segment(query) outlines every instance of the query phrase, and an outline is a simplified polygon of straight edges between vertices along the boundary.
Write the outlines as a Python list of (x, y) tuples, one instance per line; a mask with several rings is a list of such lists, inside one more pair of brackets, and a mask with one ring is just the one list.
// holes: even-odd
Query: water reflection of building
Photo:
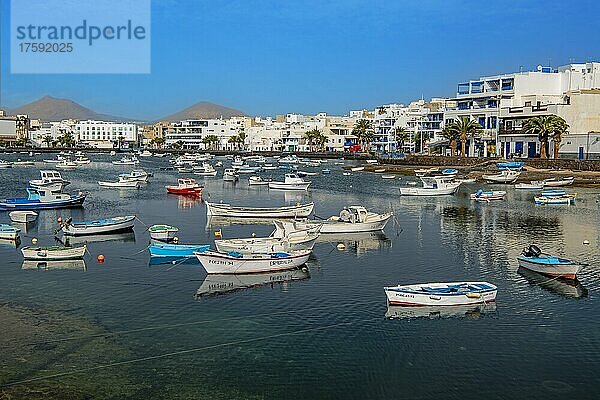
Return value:
[(346, 234), (321, 234), (317, 239), (316, 243), (329, 243), (334, 247), (341, 242), (345, 246), (347, 251), (351, 251), (359, 257), (371, 251), (389, 251), (392, 246), (392, 241), (384, 234), (386, 233), (380, 231), (381, 232), (344, 233)]
[(260, 286), (270, 285), (272, 288), (276, 284), (281, 284), (287, 291), (287, 283), (299, 280), (307, 279), (311, 276), (307, 267), (302, 268), (269, 273), (249, 274), (208, 274), (196, 294), (196, 298), (229, 293), (240, 290)]
[(189, 209), (194, 207), (202, 203), (202, 197), (198, 196), (190, 196), (178, 195), (178, 208), (181, 209)]

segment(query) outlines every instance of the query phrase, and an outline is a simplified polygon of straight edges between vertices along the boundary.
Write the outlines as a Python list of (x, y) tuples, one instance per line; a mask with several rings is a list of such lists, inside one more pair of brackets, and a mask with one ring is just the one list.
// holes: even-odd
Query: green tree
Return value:
[(402, 152), (403, 150), (404, 145), (407, 140), (408, 140), (410, 136), (408, 131), (403, 127), (398, 127), (394, 128), (394, 134), (395, 140), (397, 144), (400, 143), (400, 146), (397, 145), (396, 150), (399, 146)]
[(450, 124), (446, 126), (442, 130), (441, 134), (445, 139), (449, 141), (449, 146), (451, 150), (451, 154), (453, 157), (456, 153), (456, 148), (457, 142), (460, 138), (460, 134), (457, 130), (453, 129), (451, 125)]
[(215, 145), (219, 142), (219, 138), (215, 135), (207, 135), (202, 139), (202, 143), (208, 148), (213, 149)]
[(370, 143), (374, 136), (374, 132), (372, 126), (372, 121), (365, 119), (359, 119), (355, 125), (352, 131), (352, 135), (356, 136), (360, 145), (361, 145), (361, 150), (369, 152), (369, 149), (366, 143)]
[(162, 148), (163, 147), (165, 143), (165, 139), (162, 137), (154, 137), (150, 142), (151, 145), (158, 148)]
[(522, 127), (523, 132), (530, 134), (537, 135), (540, 142), (540, 158), (547, 158), (548, 150), (548, 146), (550, 134), (554, 131), (554, 127), (553, 122), (551, 116), (540, 116), (531, 118), (525, 121)]
[(318, 129), (314, 129), (308, 131), (304, 133), (303, 137), (309, 144), (309, 151), (312, 152), (313, 150), (313, 144), (314, 144), (321, 133)]
[(481, 125), (477, 122), (467, 117), (462, 117), (449, 124), (447, 128), (457, 132), (461, 143), (461, 156), (464, 157), (466, 152), (466, 142), (469, 137), (473, 138), (482, 131)]
[(554, 151), (553, 158), (557, 159), (559, 154), (560, 144), (562, 141), (563, 135), (568, 132), (569, 126), (563, 118), (552, 114), (554, 129), (552, 136), (554, 147)]
[(320, 151), (324, 151), (325, 149), (325, 145), (328, 141), (328, 137), (320, 132), (321, 131), (316, 131), (318, 132), (315, 136), (314, 140), (318, 147)]
[(62, 147), (72, 147), (75, 145), (75, 141), (73, 138), (72, 134), (69, 132), (64, 132), (58, 139), (58, 141)]

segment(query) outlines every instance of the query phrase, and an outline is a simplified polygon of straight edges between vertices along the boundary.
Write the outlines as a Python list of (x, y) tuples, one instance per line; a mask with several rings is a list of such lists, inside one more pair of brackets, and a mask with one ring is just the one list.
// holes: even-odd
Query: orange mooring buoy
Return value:
[(102, 264), (103, 263), (105, 259), (104, 255), (101, 254), (97, 256), (97, 259), (98, 263)]

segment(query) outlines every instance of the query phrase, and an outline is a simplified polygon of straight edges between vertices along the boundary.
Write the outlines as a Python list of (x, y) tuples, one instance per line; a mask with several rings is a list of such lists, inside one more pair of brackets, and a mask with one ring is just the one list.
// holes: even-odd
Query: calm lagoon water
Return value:
[[(359, 204), (377, 212), (392, 208), (396, 219), (386, 227), (385, 233), (324, 238), (317, 243), (307, 270), (248, 277), (208, 277), (200, 265), (193, 263), (150, 265), (146, 225), (166, 223), (178, 226), (182, 243), (212, 243), (215, 230), (221, 229), (225, 238), (270, 234), (271, 225), (240, 225), (221, 220), (207, 221), (204, 203), (167, 194), (163, 186), (177, 181), (177, 172), (158, 170), (169, 165), (166, 159), (143, 159), (140, 166), (155, 175), (141, 190), (122, 191), (97, 187), (97, 179), (107, 180), (132, 167), (111, 166), (108, 155), (91, 155), (92, 164), (62, 174), (73, 182), (67, 190), (90, 192), (83, 209), (42, 211), (36, 224), (22, 234), (22, 247), (38, 237), (40, 244), (53, 244), (57, 216), (79, 220), (130, 214), (139, 216), (134, 235), (119, 235), (108, 241), (92, 241), (84, 263), (70, 262), (41, 268), (35, 263), (24, 263), (17, 247), (0, 246), (0, 314), (6, 320), (0, 336), (0, 386), (0, 392), (28, 398), (247, 398), (284, 399), (447, 398), (597, 398), (596, 390), (600, 385), (600, 303), (598, 298), (600, 255), (598, 248), (599, 194), (595, 189), (578, 189), (576, 206), (535, 207), (530, 193), (509, 192), (506, 201), (492, 204), (473, 204), (467, 196), (481, 185), (464, 186), (456, 196), (433, 198), (399, 198), (397, 189), (407, 178), (387, 182), (378, 175), (362, 172), (343, 177), (341, 167), (330, 162), (331, 174), (311, 177), (314, 183), (308, 193), (289, 193), (248, 186), (244, 175), (235, 186), (216, 178), (206, 178), (205, 199), (249, 206), (272, 206), (314, 200), (318, 216), (336, 215), (344, 205)], [(388, 309), (383, 288), (391, 284), (463, 280), (486, 280), (500, 287), (496, 306), (441, 313), (410, 309)], [(516, 257), (528, 243), (535, 243), (548, 252), (589, 262), (577, 286), (518, 271)], [(21, 195), (27, 180), (36, 177), (43, 164), (0, 171), (0, 192), (4, 198)], [(283, 176), (281, 171), (268, 171), (262, 175)], [(98, 253), (106, 256), (104, 264), (96, 263)], [(344, 252), (335, 249), (339, 241), (346, 244)], [(0, 213), (1, 222), (8, 223), (8, 213)]]

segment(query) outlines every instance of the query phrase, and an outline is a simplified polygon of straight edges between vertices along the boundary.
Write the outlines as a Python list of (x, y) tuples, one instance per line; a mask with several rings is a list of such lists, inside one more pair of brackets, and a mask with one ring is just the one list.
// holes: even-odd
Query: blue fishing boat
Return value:
[(64, 208), (81, 207), (86, 197), (84, 194), (72, 195), (63, 193), (58, 190), (54, 190), (41, 188), (37, 188), (29, 186), (26, 190), (28, 194), (28, 198), (16, 198), (6, 199), (0, 202), (0, 210), (25, 210), (48, 209)]
[(202, 253), (210, 249), (210, 245), (190, 245), (178, 244), (156, 243), (152, 243), (149, 247), (151, 257), (167, 257), (175, 259), (184, 258), (190, 258), (195, 257), (194, 252)]
[(102, 234), (110, 233), (125, 232), (133, 230), (135, 220), (135, 216), (121, 216), (104, 219), (98, 219), (89, 221), (77, 222), (72, 222), (70, 217), (62, 226), (62, 230), (65, 235), (76, 236), (80, 236)]
[(525, 163), (526, 162), (498, 162), (496, 164), (499, 170), (520, 170), (524, 167)]
[(440, 172), (444, 175), (454, 175), (458, 174), (458, 170), (453, 168), (447, 168), (445, 169), (444, 169)]
[(567, 194), (565, 190), (559, 189), (546, 189), (548, 190), (544, 190), (541, 192), (541, 196), (548, 197), (561, 197), (566, 195)]

